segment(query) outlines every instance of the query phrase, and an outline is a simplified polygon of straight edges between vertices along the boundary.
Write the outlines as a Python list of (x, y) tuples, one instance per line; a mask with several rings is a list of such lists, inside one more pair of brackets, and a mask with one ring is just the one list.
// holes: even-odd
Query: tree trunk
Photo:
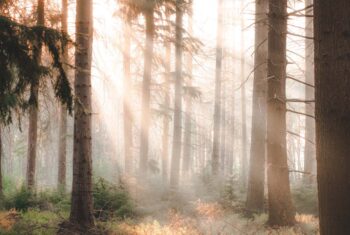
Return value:
[(93, 31), (92, 0), (77, 0), (76, 11), (76, 46), (75, 63), (76, 67), (75, 78), (75, 91), (76, 99), (74, 121), (74, 141), (73, 164), (73, 180), (71, 206), (70, 218), (70, 222), (75, 225), (84, 230), (94, 226), (92, 188), (92, 160), (91, 118), (92, 109), (91, 94), (91, 69), (92, 51)]
[[(310, 140), (305, 142), (304, 167), (304, 171), (312, 174), (304, 174), (303, 179), (305, 184), (309, 184), (315, 182), (316, 166), (315, 145), (310, 142), (315, 143), (315, 119), (306, 116), (305, 131), (305, 139)], [(305, 45), (306, 49), (305, 50), (305, 82), (309, 84), (314, 84), (314, 44), (312, 40), (306, 38)], [(313, 37), (313, 17), (305, 17), (305, 29), (306, 37)], [(305, 100), (314, 100), (315, 95), (314, 92), (314, 88), (307, 86), (305, 88)], [(314, 116), (314, 103), (306, 103), (305, 110), (306, 114)], [(313, 4), (313, 0), (305, 0), (305, 7), (309, 7)], [(310, 9), (306, 11), (307, 15), (312, 15), (314, 10)]]
[[(169, 123), (170, 121), (168, 116), (164, 116), (163, 119), (163, 126), (162, 147), (162, 174), (163, 182), (167, 183), (168, 181), (168, 172), (169, 150)], [(165, 44), (165, 49), (166, 53), (165, 58), (165, 73), (164, 77), (165, 83), (165, 92), (164, 107), (168, 110), (170, 110), (170, 88), (171, 58), (171, 44), (168, 40)], [(167, 21), (170, 21), (169, 16), (167, 13)]]
[[(61, 104), (60, 107), (60, 113), (59, 136), (59, 143), (58, 158), (59, 156), (58, 163), (58, 188), (65, 191), (66, 187), (66, 164), (67, 142), (67, 110), (65, 106)], [(68, 33), (68, 26), (67, 22), (68, 18), (68, 0), (62, 0), (62, 15), (61, 22), (62, 32), (67, 33)], [(66, 48), (63, 55), (63, 61), (64, 63), (68, 63), (68, 48)], [(64, 67), (67, 73), (67, 66), (64, 66)]]
[(350, 84), (349, 80), (350, 74), (350, 62), (349, 58), (350, 46), (350, 32), (348, 23), (350, 8), (350, 4), (349, 0), (329, 1), (314, 0), (315, 55), (316, 121), (316, 134), (317, 172), (320, 220), (320, 235), (346, 234), (350, 234), (350, 202), (349, 198), (350, 192), (350, 160), (349, 156), (350, 148), (350, 95), (349, 97)]
[[(183, 156), (182, 168), (184, 175), (188, 175), (189, 172), (191, 167), (191, 161), (193, 161), (192, 156), (192, 101), (192, 97), (188, 94), (185, 98), (185, 108), (186, 106), (185, 115), (185, 120), (184, 141), (183, 152), (182, 156)], [(188, 85), (192, 87), (192, 69), (193, 67), (192, 56), (191, 52), (188, 52), (186, 57), (187, 73), (189, 76), (189, 80)], [(191, 0), (189, 4), (188, 17), (188, 32), (191, 36), (193, 32), (193, 26), (192, 15), (193, 17), (192, 6), (193, 2)]]
[(131, 98), (132, 91), (131, 68), (131, 32), (132, 34), (131, 27), (131, 17), (127, 16), (126, 22), (124, 24), (124, 51), (123, 55), (124, 77), (123, 107), (124, 133), (124, 147), (125, 169), (125, 174), (131, 174), (133, 169), (132, 141), (132, 123), (133, 118), (131, 110), (131, 104), (132, 96)]
[(216, 57), (216, 66), (215, 89), (214, 121), (213, 138), (212, 162), (212, 172), (213, 176), (218, 175), (219, 171), (220, 151), (220, 139), (221, 127), (220, 123), (221, 119), (221, 84), (222, 70), (223, 50), (222, 45), (223, 37), (222, 33), (223, 21), (223, 17), (221, 13), (222, 5), (224, 0), (218, 0), (218, 10), (217, 14), (218, 19), (217, 26), (217, 34)]
[(267, 27), (267, 20), (268, 0), (256, 0), (255, 48), (254, 67), (255, 67), (253, 87), (253, 100), (252, 121), (251, 140), (250, 159), (249, 172), (247, 194), (246, 206), (248, 210), (256, 212), (262, 212), (264, 205), (264, 193), (265, 171), (266, 139), (266, 88), (267, 66), (267, 43), (266, 41), (268, 32)]
[[(244, 51), (245, 53), (244, 42), (245, 38), (244, 37), (244, 15), (242, 11), (241, 20), (241, 80), (242, 84), (241, 91), (241, 109), (242, 131), (242, 137), (241, 141), (242, 145), (241, 168), (241, 182), (243, 187), (241, 188), (246, 189), (247, 181), (248, 157), (247, 159), (247, 141), (246, 108), (246, 94), (245, 73), (245, 56)], [(242, 3), (241, 9), (243, 12), (244, 8), (243, 2)]]
[(152, 72), (153, 49), (154, 39), (154, 12), (153, 8), (146, 10), (145, 14), (146, 28), (146, 41), (144, 57), (144, 69), (142, 89), (142, 111), (141, 130), (140, 153), (140, 172), (143, 176), (143, 174), (147, 174), (148, 164), (149, 139), (150, 119), (150, 91)]
[(287, 0), (269, 0), (269, 16), (268, 53), (268, 80), (267, 103), (267, 162), (268, 166), (267, 170), (268, 184), (269, 214), (269, 224), (272, 226), (288, 226), (295, 224), (295, 211), (292, 202), (290, 188), (288, 163), (287, 162), (286, 135), (286, 90), (285, 86), (286, 80), (286, 46), (287, 24)]
[[(30, 93), (31, 99), (35, 100), (35, 105), (29, 108), (29, 122), (28, 137), (27, 168), (27, 177), (26, 175), (27, 182), (27, 186), (29, 189), (33, 189), (35, 185), (36, 162), (37, 146), (37, 136), (38, 114), (38, 107), (39, 99), (38, 101), (39, 91), (39, 77), (31, 85)], [(44, 14), (45, 3), (44, 0), (38, 0), (37, 13), (37, 26), (44, 26), (45, 23)], [(37, 49), (34, 55), (37, 62), (41, 64), (42, 45), (38, 42)]]
[(183, 84), (182, 71), (183, 37), (182, 31), (183, 21), (183, 0), (176, 0), (176, 32), (175, 49), (176, 57), (175, 80), (175, 105), (174, 112), (174, 130), (172, 152), (171, 170), (170, 181), (170, 185), (173, 190), (177, 189), (179, 185), (180, 168), (181, 146), (182, 124), (182, 88)]

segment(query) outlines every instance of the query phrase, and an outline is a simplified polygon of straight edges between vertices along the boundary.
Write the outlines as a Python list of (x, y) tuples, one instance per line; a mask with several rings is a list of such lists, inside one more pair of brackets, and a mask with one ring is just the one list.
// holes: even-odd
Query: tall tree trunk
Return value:
[(174, 129), (172, 152), (171, 170), (170, 181), (170, 185), (173, 190), (177, 189), (179, 185), (180, 169), (181, 146), (182, 124), (182, 91), (183, 85), (182, 70), (183, 38), (182, 28), (183, 24), (183, 10), (184, 4), (183, 0), (176, 0), (176, 30), (175, 51), (176, 57), (175, 80), (175, 92), (174, 125), (173, 131)]
[(286, 80), (286, 46), (287, 24), (287, 0), (269, 0), (269, 17), (268, 52), (268, 75), (267, 108), (267, 162), (268, 166), (267, 170), (268, 184), (269, 218), (269, 224), (273, 226), (285, 226), (295, 224), (295, 211), (292, 202), (290, 188), (288, 163), (287, 162), (286, 135)]
[(220, 140), (221, 144), (220, 149), (220, 167), (221, 173), (223, 176), (225, 172), (226, 162), (226, 133), (227, 135), (226, 126), (226, 90), (224, 85), (223, 87), (221, 97), (221, 102), (222, 106), (221, 113), (221, 135)]
[[(168, 116), (164, 116), (163, 118), (162, 151), (162, 174), (163, 182), (166, 183), (168, 182), (168, 173), (169, 151), (169, 127), (170, 121)], [(170, 110), (170, 84), (171, 62), (171, 44), (168, 40), (165, 44), (165, 73), (164, 77), (165, 83), (165, 92), (164, 107), (168, 110)], [(169, 22), (170, 18), (168, 13), (166, 17), (168, 22)]]
[(247, 180), (247, 170), (248, 166), (247, 149), (247, 135), (246, 114), (246, 94), (245, 73), (245, 56), (244, 51), (245, 53), (244, 39), (245, 41), (244, 34), (244, 13), (243, 15), (244, 5), (242, 0), (242, 4), (241, 8), (242, 12), (241, 19), (241, 80), (242, 84), (241, 91), (241, 109), (242, 131), (242, 137), (241, 141), (242, 145), (241, 166), (241, 182), (244, 190), (245, 188), (246, 190)]
[[(60, 107), (60, 115), (59, 134), (59, 138), (58, 161), (58, 188), (62, 190), (66, 190), (66, 164), (67, 142), (67, 110), (65, 106), (61, 104)], [(68, 0), (62, 0), (62, 9), (61, 22), (62, 32), (67, 33), (68, 33), (68, 26), (67, 22), (68, 18)], [(63, 55), (63, 61), (64, 63), (68, 63), (68, 48), (66, 48)], [(67, 73), (67, 66), (64, 66), (64, 67)]]
[(76, 99), (74, 121), (74, 141), (73, 164), (73, 180), (71, 206), (70, 218), (70, 222), (84, 230), (94, 226), (92, 188), (92, 160), (91, 118), (92, 108), (91, 95), (92, 91), (91, 86), (91, 70), (93, 31), (93, 20), (92, 11), (93, 9), (92, 0), (77, 0), (76, 11), (76, 41), (75, 64), (76, 68), (75, 73), (75, 91)]
[[(312, 175), (304, 174), (304, 183), (309, 184), (314, 182), (314, 176), (316, 173), (316, 166), (315, 145), (310, 142), (315, 143), (315, 120), (312, 118), (306, 117), (305, 130), (305, 139), (310, 140), (305, 142), (304, 167), (304, 172), (310, 172)], [(312, 40), (306, 38), (305, 45), (306, 49), (305, 50), (305, 82), (309, 84), (314, 84), (314, 44)], [(313, 17), (305, 17), (305, 29), (306, 37), (313, 37)], [(314, 88), (307, 86), (305, 88), (305, 100), (313, 100), (315, 96)], [(314, 105), (311, 103), (307, 103), (305, 109), (306, 114), (314, 116)], [(309, 7), (313, 4), (313, 0), (305, 0), (305, 7)], [(306, 12), (307, 15), (311, 15), (314, 13), (311, 7)]]
[(350, 32), (348, 23), (350, 8), (350, 1), (346, 0), (332, 1), (328, 1), (314, 0), (315, 53), (316, 117), (316, 138), (317, 172), (320, 219), (320, 235), (346, 234), (350, 234), (350, 202), (349, 198), (350, 192), (350, 160), (349, 156), (350, 148), (350, 95), (349, 97), (350, 84), (349, 80), (350, 74), (350, 62), (349, 58), (350, 46)]
[[(186, 106), (185, 115), (185, 120), (184, 141), (183, 152), (182, 156), (183, 156), (182, 168), (184, 175), (188, 175), (189, 172), (191, 167), (191, 160), (193, 163), (192, 154), (192, 102), (192, 98), (189, 94), (185, 98), (185, 108)], [(187, 73), (189, 76), (189, 81), (187, 85), (192, 86), (192, 69), (193, 67), (192, 56), (191, 52), (188, 52), (186, 57)], [(193, 29), (193, 23), (192, 19), (193, 13), (192, 4), (193, 4), (192, 0), (189, 2), (188, 17), (188, 32), (192, 37)]]
[[(37, 145), (37, 136), (38, 114), (38, 107), (39, 99), (38, 101), (39, 91), (39, 77), (31, 85), (30, 93), (31, 97), (35, 102), (36, 104), (30, 108), (29, 113), (29, 122), (28, 137), (27, 168), (27, 177), (26, 175), (27, 183), (27, 187), (30, 189), (34, 188), (35, 184), (36, 163)], [(45, 23), (44, 14), (45, 3), (44, 0), (38, 0), (37, 4), (37, 26), (44, 26)], [(41, 63), (42, 46), (39, 42), (36, 49), (34, 55), (37, 63)]]
[(146, 29), (146, 41), (144, 57), (144, 69), (142, 89), (142, 111), (141, 130), (140, 153), (140, 174), (147, 174), (148, 164), (149, 140), (150, 118), (150, 91), (152, 72), (152, 68), (154, 36), (154, 10), (151, 6), (151, 8), (147, 9), (145, 13)]
[(250, 160), (249, 171), (247, 195), (246, 206), (248, 210), (259, 212), (263, 211), (264, 201), (265, 164), (266, 146), (266, 88), (267, 66), (267, 43), (266, 41), (268, 32), (267, 23), (268, 0), (256, 0), (255, 39), (255, 48), (254, 67), (255, 67), (253, 87), (253, 99), (252, 122), (251, 139)]
[(132, 96), (131, 98), (132, 91), (131, 68), (131, 32), (132, 34), (131, 27), (131, 18), (128, 14), (125, 24), (124, 22), (124, 51), (123, 56), (124, 76), (124, 80), (123, 107), (124, 132), (124, 147), (125, 169), (125, 174), (131, 174), (133, 169), (132, 141), (132, 120), (133, 118), (131, 110), (131, 104)]
[(221, 13), (222, 5), (224, 0), (218, 0), (218, 6), (217, 15), (218, 19), (217, 26), (217, 30), (216, 61), (216, 66), (215, 89), (214, 121), (213, 138), (212, 162), (212, 174), (216, 176), (219, 172), (220, 150), (220, 139), (221, 127), (220, 123), (221, 119), (221, 90), (222, 70), (223, 50), (222, 45), (223, 37), (222, 33), (223, 21), (223, 17)]

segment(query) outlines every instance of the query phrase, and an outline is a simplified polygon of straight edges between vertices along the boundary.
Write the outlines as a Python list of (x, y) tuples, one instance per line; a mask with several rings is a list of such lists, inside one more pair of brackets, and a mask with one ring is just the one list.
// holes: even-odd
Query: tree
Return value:
[(266, 41), (268, 32), (267, 21), (268, 0), (257, 0), (255, 4), (256, 9), (255, 16), (255, 47), (254, 66), (253, 97), (252, 122), (251, 139), (250, 159), (248, 183), (246, 204), (247, 210), (262, 212), (264, 205), (264, 193), (265, 171), (266, 139), (266, 88), (267, 66), (267, 43)]
[(183, 43), (183, 35), (182, 31), (183, 21), (183, 14), (184, 0), (176, 0), (176, 17), (175, 50), (176, 61), (175, 64), (175, 89), (174, 120), (174, 128), (172, 152), (171, 170), (170, 181), (170, 185), (173, 190), (176, 190), (179, 184), (180, 170), (181, 144), (182, 130), (182, 88), (183, 84), (182, 65)]
[[(182, 157), (183, 155), (182, 167), (184, 174), (188, 174), (189, 173), (192, 155), (192, 105), (192, 98), (190, 94), (186, 94), (184, 98), (185, 98), (185, 117), (184, 141), (183, 152)], [(188, 52), (186, 58), (187, 72), (188, 78), (189, 76), (188, 86), (191, 87), (192, 85), (192, 75), (193, 65), (192, 56), (191, 52)], [(189, 5), (188, 10), (188, 32), (191, 36), (193, 32), (193, 2), (194, 1), (190, 0), (188, 4)]]
[[(308, 141), (305, 141), (304, 167), (304, 171), (312, 174), (304, 174), (304, 182), (309, 184), (313, 182), (314, 180), (313, 174), (315, 174), (316, 169), (315, 142), (315, 119), (306, 116), (305, 131), (305, 139)], [(306, 47), (305, 52), (305, 83), (313, 85), (314, 83), (314, 67), (313, 63), (314, 51), (314, 44), (312, 40), (309, 39), (313, 37), (313, 18), (308, 16), (313, 13), (311, 6), (312, 6), (313, 0), (305, 0), (305, 8), (309, 10), (306, 11), (307, 16), (305, 19), (305, 27), (306, 39), (305, 43)], [(315, 92), (313, 87), (307, 86), (305, 88), (305, 100), (314, 100)], [(305, 103), (306, 114), (314, 116), (314, 103)]]
[(214, 116), (213, 142), (212, 163), (212, 174), (216, 176), (219, 172), (220, 146), (220, 133), (221, 129), (220, 125), (221, 117), (221, 84), (222, 70), (223, 50), (222, 45), (223, 37), (222, 32), (223, 22), (223, 17), (221, 13), (222, 5), (224, 0), (218, 0), (218, 12), (217, 10), (218, 17), (217, 28), (216, 63), (215, 87)]
[(76, 29), (75, 74), (75, 94), (76, 98), (75, 102), (74, 125), (74, 139), (73, 162), (73, 179), (70, 218), (70, 223), (79, 229), (84, 231), (94, 226), (92, 191), (92, 169), (91, 146), (92, 142), (91, 135), (91, 115), (92, 111), (91, 96), (91, 69), (93, 28), (92, 21), (93, 20), (92, 13), (93, 8), (92, 4), (92, 0), (77, 0), (76, 11)]
[(124, 118), (123, 116), (124, 124), (124, 148), (125, 168), (125, 172), (128, 174), (132, 173), (133, 164), (132, 145), (132, 121), (133, 117), (131, 111), (131, 107), (130, 103), (131, 99), (131, 95), (130, 95), (132, 87), (131, 74), (131, 22), (131, 15), (127, 14), (126, 18), (126, 22), (124, 22), (124, 48), (123, 55), (124, 77), (124, 81), (123, 106)]
[(241, 88), (241, 109), (242, 131), (242, 146), (241, 167), (241, 182), (245, 190), (247, 183), (247, 171), (248, 167), (247, 148), (247, 134), (246, 101), (246, 94), (245, 73), (245, 68), (244, 39), (245, 41), (244, 34), (244, 15), (243, 13), (244, 9), (244, 5), (242, 0), (241, 5), (241, 9), (242, 13), (241, 20), (241, 70), (241, 79), (242, 83)]
[[(31, 106), (29, 112), (29, 120), (28, 137), (27, 168), (27, 178), (26, 176), (27, 183), (27, 187), (30, 189), (34, 188), (35, 182), (36, 163), (37, 145), (37, 136), (38, 114), (38, 106)], [(38, 0), (37, 13), (37, 26), (44, 26), (45, 23), (44, 12), (45, 5), (44, 0)], [(33, 80), (31, 84), (30, 91), (30, 95), (34, 100), (38, 101), (39, 91), (39, 78)], [(36, 46), (37, 50), (35, 50), (34, 57), (38, 64), (40, 64), (42, 51), (42, 45), (39, 41)]]
[[(59, 137), (58, 160), (58, 188), (62, 190), (66, 190), (66, 164), (67, 142), (67, 107), (61, 104), (60, 107), (60, 116), (59, 133)], [(62, 7), (61, 24), (62, 32), (67, 34), (68, 32), (68, 0), (62, 0)], [(68, 49), (67, 47), (64, 51), (63, 56), (63, 61), (64, 63), (68, 63)], [(67, 66), (64, 66), (65, 70), (66, 72), (67, 70)]]
[(349, 198), (350, 192), (350, 173), (349, 169), (350, 161), (349, 155), (350, 147), (350, 140), (349, 136), (350, 130), (350, 99), (349, 94), (350, 84), (349, 80), (350, 72), (349, 68), (350, 64), (349, 56), (350, 46), (350, 34), (348, 22), (350, 7), (350, 2), (345, 0), (335, 1), (326, 1), (314, 0), (314, 7), (315, 61), (315, 74), (316, 102), (315, 106), (316, 122), (316, 139), (317, 173), (319, 205), (320, 231), (320, 235), (343, 234), (350, 234), (350, 202)]
[(268, 73), (267, 96), (267, 167), (268, 191), (269, 213), (269, 224), (272, 226), (286, 226), (295, 224), (295, 211), (292, 202), (290, 188), (288, 163), (287, 162), (286, 137), (286, 75), (286, 46), (287, 24), (287, 0), (269, 0), (269, 12), (268, 16), (269, 22), (268, 45)]
[[(164, 114), (163, 120), (163, 124), (162, 145), (162, 174), (163, 182), (167, 182), (168, 178), (168, 170), (169, 148), (169, 116), (165, 115)], [(166, 40), (165, 45), (165, 61), (164, 68), (165, 66), (164, 81), (165, 85), (164, 90), (164, 106), (168, 111), (170, 108), (170, 94), (169, 96), (170, 88), (170, 83), (171, 61), (171, 45), (170, 40)], [(166, 11), (166, 20), (169, 21), (170, 16), (170, 12)]]
[(140, 168), (141, 174), (147, 174), (148, 164), (149, 139), (150, 119), (150, 90), (152, 74), (152, 66), (154, 42), (155, 27), (154, 20), (154, 4), (152, 1), (148, 1), (144, 7), (143, 13), (144, 13), (146, 28), (146, 40), (144, 56), (144, 67), (142, 89), (142, 108), (141, 129), (140, 152)]

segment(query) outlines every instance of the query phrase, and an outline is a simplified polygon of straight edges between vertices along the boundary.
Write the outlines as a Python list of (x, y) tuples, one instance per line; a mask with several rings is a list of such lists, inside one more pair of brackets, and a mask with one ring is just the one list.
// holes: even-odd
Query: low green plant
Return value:
[(99, 178), (98, 180), (94, 182), (93, 189), (93, 197), (94, 201), (95, 217), (99, 220), (106, 220), (112, 217), (115, 217), (123, 219), (128, 217), (132, 217), (134, 214), (134, 207), (131, 198), (129, 194), (125, 188), (122, 183), (118, 186), (114, 185), (103, 179)]
[(292, 193), (294, 204), (298, 213), (305, 214), (319, 215), (318, 214), (318, 200), (317, 191), (316, 187), (312, 186), (301, 186), (293, 188)]

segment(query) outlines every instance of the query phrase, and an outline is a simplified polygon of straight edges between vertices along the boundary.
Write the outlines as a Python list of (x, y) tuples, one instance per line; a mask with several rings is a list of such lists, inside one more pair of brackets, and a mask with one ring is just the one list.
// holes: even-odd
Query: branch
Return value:
[(296, 111), (288, 109), (286, 109), (286, 111), (292, 113), (307, 116), (305, 117), (309, 117), (315, 119), (315, 116), (308, 114)]
[(308, 139), (307, 139), (304, 137), (296, 133), (291, 131), (287, 131), (287, 133), (291, 135), (296, 136), (303, 139), (313, 145), (314, 145), (316, 144), (312, 141)]
[(293, 99), (286, 99), (286, 102), (295, 103), (315, 103), (315, 100), (307, 100)]
[(311, 84), (304, 82), (295, 78), (288, 76), (287, 75), (287, 79), (289, 79), (300, 83), (310, 87), (315, 88), (315, 86)]

